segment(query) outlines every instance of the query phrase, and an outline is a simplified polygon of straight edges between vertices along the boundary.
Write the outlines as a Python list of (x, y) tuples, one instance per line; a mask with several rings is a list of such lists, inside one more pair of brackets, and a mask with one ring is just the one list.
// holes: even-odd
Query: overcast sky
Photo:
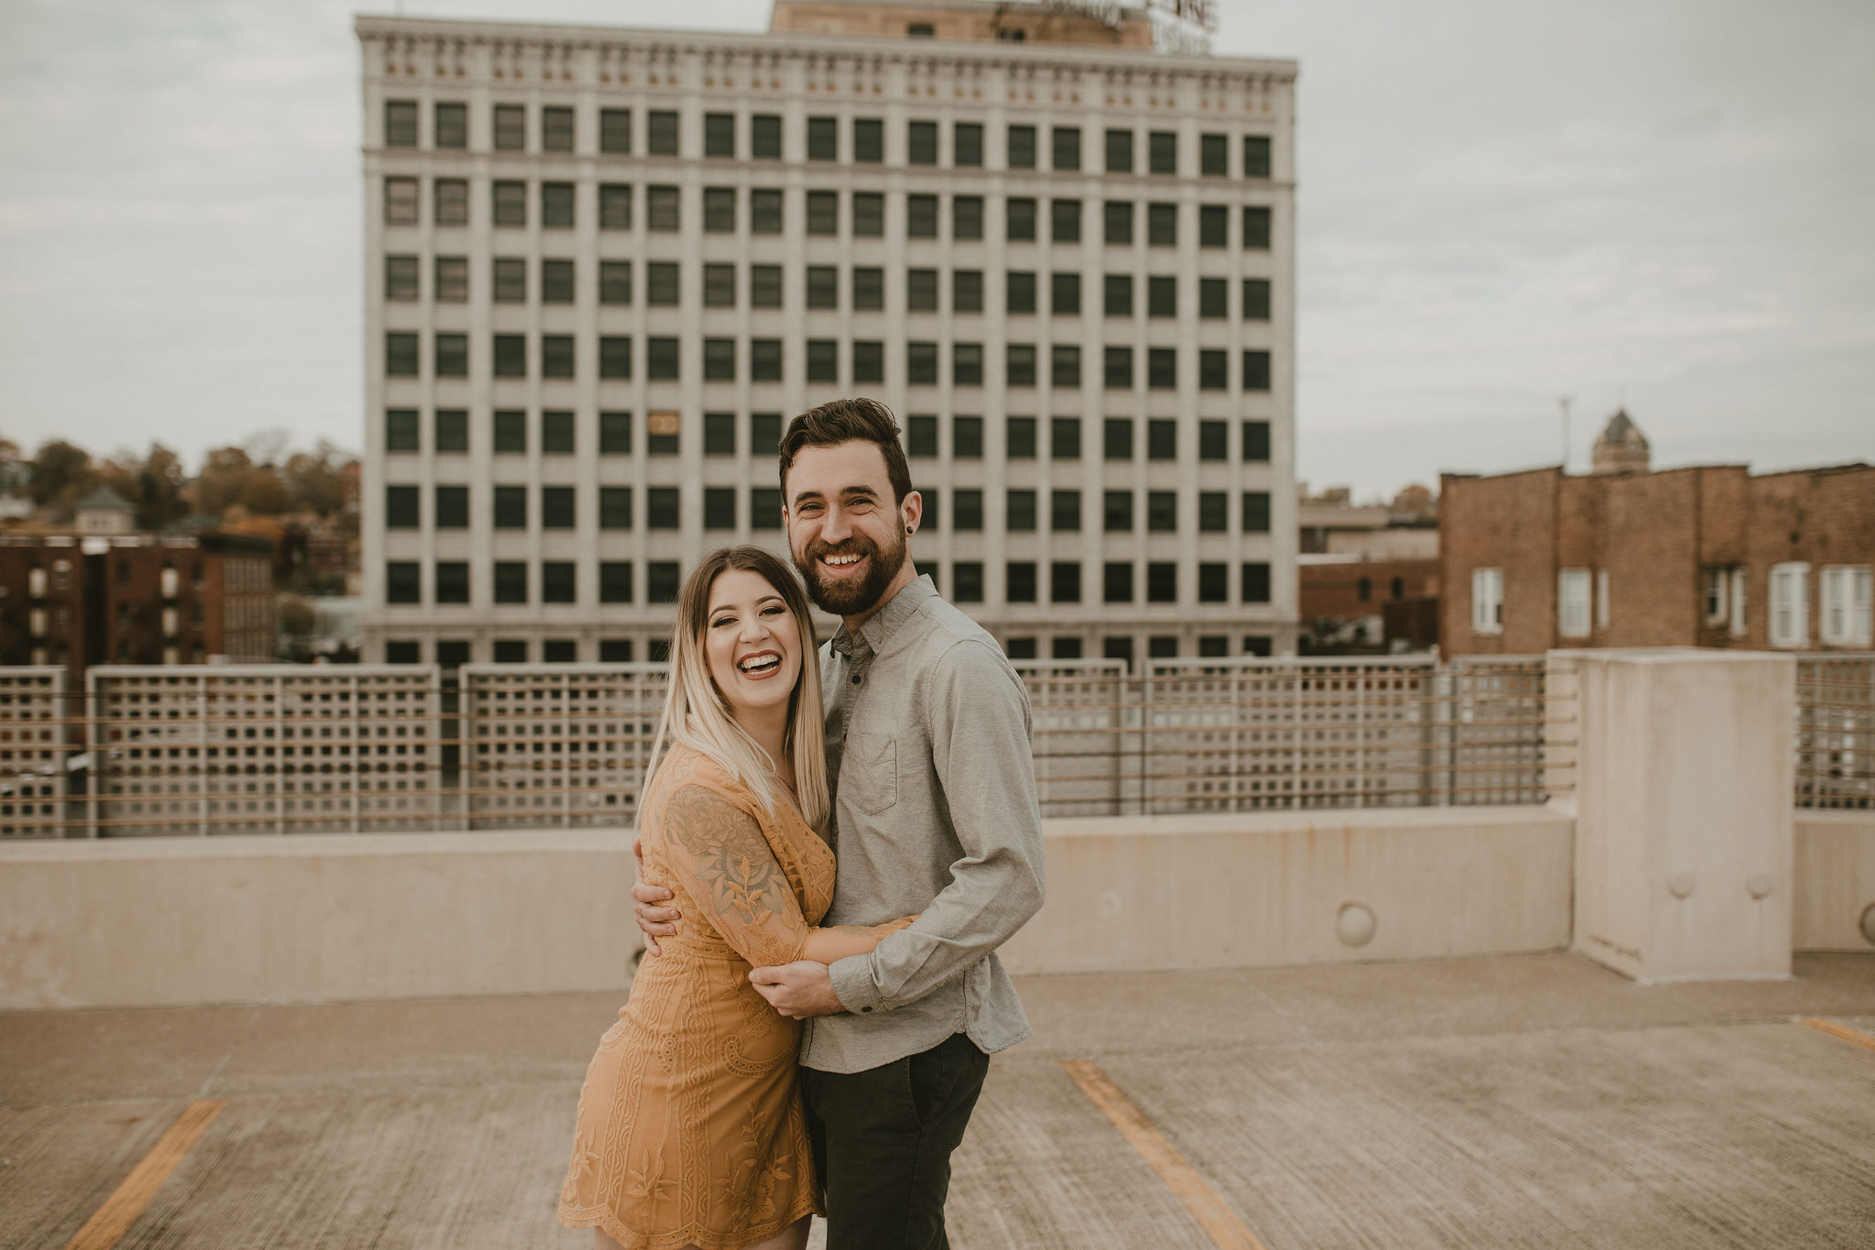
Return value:
[[(1558, 396), (1575, 397), (1570, 464), (1584, 468), (1595, 428), (1622, 401), (1654, 444), (1656, 465), (1729, 460), (1773, 469), (1875, 457), (1875, 4), (1865, 0), (1572, 0), (1552, 3), (1494, 0), (1220, 0), (1219, 53), (1299, 57), (1299, 476), (1375, 495), (1448, 469), (1490, 472), (1557, 462), (1563, 450)], [(273, 427), (358, 448), (362, 440), (359, 59), (349, 5), (322, 0), (3, 0), (0, 20), (0, 435), (30, 446), (67, 436), (100, 453), (161, 439), (195, 462), (203, 449)], [(405, 13), (661, 25), (672, 9), (642, 0), (405, 0)], [(763, 30), (769, 0), (688, 0), (686, 25)]]

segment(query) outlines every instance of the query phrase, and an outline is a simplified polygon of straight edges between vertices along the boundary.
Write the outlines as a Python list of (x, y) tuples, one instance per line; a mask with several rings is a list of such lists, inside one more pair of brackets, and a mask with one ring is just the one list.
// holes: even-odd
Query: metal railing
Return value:
[(1827, 810), (1875, 810), (1875, 654), (1804, 655), (1797, 658), (1797, 720), (1795, 736), (1795, 802), (1800, 809)]
[[(667, 683), (663, 664), (467, 665), (450, 674), (431, 666), (101, 666), (89, 670), (83, 696), (66, 691), (61, 669), (0, 669), (0, 837), (395, 831), (627, 825), (631, 821)], [(1444, 665), (1418, 659), (1152, 660), (1131, 676), (1119, 661), (1024, 661), (1017, 666), (1032, 698), (1037, 783), (1046, 816), (1113, 815), (1541, 802), (1556, 779), (1559, 741), (1541, 659), (1470, 660)]]

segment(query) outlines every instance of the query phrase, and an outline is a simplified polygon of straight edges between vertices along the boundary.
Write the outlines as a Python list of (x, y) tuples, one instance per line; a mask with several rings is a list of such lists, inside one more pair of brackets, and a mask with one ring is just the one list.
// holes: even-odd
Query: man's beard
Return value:
[[(868, 538), (856, 534), (842, 543), (832, 544), (815, 541), (795, 563), (805, 582), (808, 595), (814, 604), (833, 615), (845, 617), (868, 612), (876, 606), (900, 571), (907, 557), (907, 545), (902, 536), (889, 548), (882, 550)], [(841, 554), (869, 557), (868, 572), (863, 579), (836, 582), (824, 581), (819, 572), (819, 560), (824, 556)]]

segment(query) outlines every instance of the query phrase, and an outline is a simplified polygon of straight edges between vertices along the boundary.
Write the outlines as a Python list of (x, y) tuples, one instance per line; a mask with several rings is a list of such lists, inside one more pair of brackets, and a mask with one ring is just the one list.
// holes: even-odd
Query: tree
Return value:
[(287, 512), (293, 502), (286, 486), (271, 467), (259, 467), (249, 473), (240, 492), (239, 501), (251, 516), (277, 516)]
[(195, 485), (195, 510), (202, 515), (220, 518), (229, 506), (240, 500), (254, 466), (247, 452), (239, 447), (223, 447), (208, 451)]
[(30, 490), (31, 496), (38, 505), (71, 504), (96, 481), (89, 453), (65, 440), (52, 440), (42, 445), (34, 461)]

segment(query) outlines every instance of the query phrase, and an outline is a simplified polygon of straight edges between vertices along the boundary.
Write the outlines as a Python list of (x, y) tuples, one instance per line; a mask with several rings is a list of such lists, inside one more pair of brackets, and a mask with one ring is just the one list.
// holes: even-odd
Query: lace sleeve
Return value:
[(755, 817), (718, 792), (700, 785), (686, 785), (672, 796), (664, 814), (666, 841), (671, 864), (715, 931), (751, 964), (763, 967), (801, 959), (809, 931), (792, 889)]

